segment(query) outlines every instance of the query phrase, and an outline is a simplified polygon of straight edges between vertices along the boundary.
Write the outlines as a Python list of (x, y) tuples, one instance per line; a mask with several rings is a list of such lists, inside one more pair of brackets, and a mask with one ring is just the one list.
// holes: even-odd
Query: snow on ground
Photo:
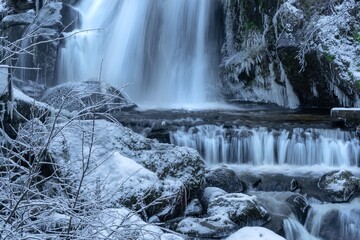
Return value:
[(244, 227), (239, 230), (233, 234), (229, 236), (226, 240), (275, 240), (285, 240), (284, 238), (265, 228), (261, 227)]
[(179, 236), (172, 234), (165, 233), (158, 227), (154, 225), (151, 225), (145, 222), (136, 214), (125, 208), (118, 208), (116, 209), (107, 209), (102, 212), (99, 217), (101, 222), (106, 226), (103, 231), (96, 232), (94, 230), (95, 235), (94, 236), (96, 239), (96, 235), (100, 238), (102, 238), (105, 236), (112, 236), (108, 239), (130, 239), (153, 240), (183, 240), (183, 238)]

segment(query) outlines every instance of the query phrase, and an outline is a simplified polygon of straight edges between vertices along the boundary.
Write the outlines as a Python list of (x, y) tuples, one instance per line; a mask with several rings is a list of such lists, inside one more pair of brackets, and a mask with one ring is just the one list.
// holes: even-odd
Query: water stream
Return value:
[(215, 0), (198, 0), (194, 1), (184, 0), (167, 0), (163, 1), (149, 0), (145, 1), (125, 0), (110, 1), (106, 0), (85, 0), (77, 7), (83, 15), (81, 30), (93, 30), (80, 33), (68, 39), (65, 46), (60, 53), (58, 77), (61, 81), (75, 81), (101, 77), (111, 84), (119, 87), (126, 86), (126, 90), (136, 103), (142, 105), (153, 105), (159, 107), (183, 107), (191, 105), (201, 105), (215, 100), (214, 85), (218, 76), (219, 57), (221, 41), (219, 31), (217, 27), (219, 6), (219, 2)]
[(278, 130), (265, 128), (227, 127), (212, 125), (203, 125), (187, 128), (184, 127), (170, 133), (170, 139), (172, 144), (191, 147), (197, 149), (208, 163), (215, 164), (221, 163), (240, 164), (269, 165), (281, 165), (285, 164), (294, 165), (317, 165), (315, 164), (330, 166), (360, 166), (360, 148), (359, 141), (353, 133), (336, 129), (311, 129), (295, 128), (291, 130)]

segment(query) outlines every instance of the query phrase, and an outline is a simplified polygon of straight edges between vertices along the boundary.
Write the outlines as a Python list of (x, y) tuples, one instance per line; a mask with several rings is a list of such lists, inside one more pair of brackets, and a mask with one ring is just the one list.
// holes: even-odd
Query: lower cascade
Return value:
[[(306, 240), (316, 240), (320, 239), (335, 240), (340, 239), (353, 240), (360, 239), (359, 223), (360, 215), (359, 200), (355, 200), (350, 203), (342, 204), (313, 204), (303, 227), (297, 220), (289, 218), (284, 221), (284, 229), (288, 240), (295, 240), (299, 239)], [(333, 230), (337, 228), (337, 232)]]
[(284, 164), (295, 165), (313, 165), (318, 164), (330, 166), (360, 166), (360, 149), (359, 140), (350, 132), (338, 130), (312, 129), (308, 129), (296, 128), (292, 130), (269, 130), (263, 127), (257, 128), (250, 128), (242, 127), (228, 128), (220, 126), (210, 125), (204, 125), (188, 128), (190, 129), (182, 128), (169, 134), (171, 143), (181, 146), (188, 146), (197, 149), (208, 163), (215, 164), (221, 163), (234, 164), (273, 165), (280, 165)]

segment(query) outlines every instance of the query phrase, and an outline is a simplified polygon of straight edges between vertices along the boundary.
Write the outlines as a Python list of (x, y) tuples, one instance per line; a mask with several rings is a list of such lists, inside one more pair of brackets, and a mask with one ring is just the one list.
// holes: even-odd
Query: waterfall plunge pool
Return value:
[[(246, 104), (228, 108), (213, 110), (140, 110), (134, 113), (122, 113), (116, 117), (123, 124), (148, 137), (157, 139), (162, 142), (191, 147), (197, 149), (207, 163), (208, 171), (225, 166), (234, 171), (241, 181), (247, 186), (246, 193), (256, 195), (259, 199), (263, 198), (263, 202), (272, 215), (279, 217), (282, 227), (278, 228), (272, 224), (265, 226), (289, 239), (306, 239), (310, 240), (323, 239), (358, 239), (360, 204), (360, 195), (358, 189), (351, 196), (348, 203), (330, 203), (329, 193), (319, 189), (318, 184), (320, 178), (329, 172), (338, 171), (349, 171), (356, 177), (360, 177), (360, 145), (354, 129), (339, 129), (335, 121), (329, 117), (330, 110), (315, 109), (302, 111), (288, 110), (268, 105)], [(310, 207), (304, 219), (300, 219), (292, 214), (285, 211), (287, 206), (277, 200), (292, 194), (301, 194), (308, 202)], [(296, 190), (292, 189), (294, 180), (296, 184)]]

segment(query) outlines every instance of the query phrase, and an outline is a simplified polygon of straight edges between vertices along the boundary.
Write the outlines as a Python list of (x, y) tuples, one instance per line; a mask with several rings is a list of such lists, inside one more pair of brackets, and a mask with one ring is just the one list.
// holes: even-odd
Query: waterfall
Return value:
[(216, 26), (217, 19), (216, 15), (220, 4), (217, 0), (165, 0), (161, 1), (153, 0), (142, 1), (138, 0), (96, 0), (83, 0), (78, 8), (82, 15), (82, 30), (94, 30), (80, 32), (67, 39), (59, 57), (58, 74), (59, 81), (76, 81), (99, 77), (118, 87), (126, 86), (126, 90), (134, 101), (138, 104), (156, 105), (162, 107), (192, 105), (206, 103), (214, 100), (215, 91), (212, 87), (216, 82), (218, 71), (221, 35)]
[(299, 223), (296, 219), (289, 218), (284, 220), (284, 228), (286, 235), (286, 239), (291, 240), (303, 239), (306, 240), (316, 240), (320, 239), (333, 240), (343, 239), (350, 240), (356, 240), (360, 239), (360, 215), (359, 200), (357, 199), (352, 201), (354, 202), (343, 204), (313, 204), (308, 215), (304, 226)]
[(209, 164), (226, 163), (234, 164), (273, 165), (280, 165), (284, 164), (295, 165), (314, 165), (318, 164), (330, 166), (360, 166), (360, 149), (359, 140), (355, 137), (353, 133), (339, 130), (311, 129), (306, 129), (296, 128), (292, 130), (269, 130), (266, 128), (254, 128), (238, 127), (228, 128), (212, 125), (195, 126), (188, 129), (182, 128), (176, 131), (170, 132), (170, 142), (176, 145), (192, 147), (198, 150)]

